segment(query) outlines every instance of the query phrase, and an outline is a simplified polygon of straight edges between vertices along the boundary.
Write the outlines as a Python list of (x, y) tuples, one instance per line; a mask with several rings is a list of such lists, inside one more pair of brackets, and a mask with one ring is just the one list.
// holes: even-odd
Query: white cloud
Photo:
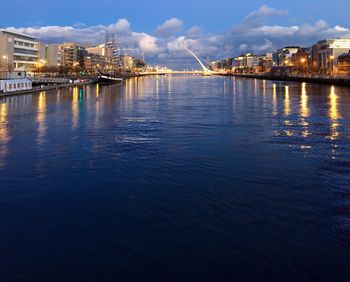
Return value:
[(202, 28), (198, 26), (193, 26), (193, 27), (187, 30), (186, 30), (184, 34), (187, 36), (191, 37), (193, 36), (197, 36), (202, 34)]
[(240, 27), (241, 29), (259, 27), (265, 24), (267, 20), (273, 17), (283, 17), (288, 15), (288, 11), (269, 7), (265, 5), (263, 5), (257, 10), (253, 11), (246, 16), (241, 26)]
[(132, 39), (136, 44), (142, 51), (142, 52), (150, 54), (155, 54), (161, 52), (162, 50), (157, 44), (157, 40), (156, 38), (145, 33), (139, 33), (133, 32), (132, 35)]
[(176, 34), (182, 30), (183, 26), (183, 22), (181, 19), (175, 18), (173, 18), (166, 21), (161, 25), (157, 27), (156, 32), (155, 31), (156, 36), (165, 38), (170, 37)]

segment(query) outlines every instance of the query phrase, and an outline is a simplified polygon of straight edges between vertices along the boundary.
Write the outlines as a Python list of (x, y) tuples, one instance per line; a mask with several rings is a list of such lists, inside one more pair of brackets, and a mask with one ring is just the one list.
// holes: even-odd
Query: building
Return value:
[(338, 59), (338, 63), (337, 67), (338, 69), (338, 73), (341, 75), (345, 75), (349, 76), (350, 74), (350, 51), (347, 53), (345, 53), (339, 56)]
[(322, 73), (327, 74), (332, 74), (338, 72), (338, 58), (345, 53), (349, 52), (350, 48), (350, 39), (345, 38), (341, 39), (328, 39), (320, 41), (312, 47), (312, 65), (314, 69)]
[(51, 67), (52, 66), (56, 66), (56, 67), (61, 65), (61, 50), (59, 45), (57, 44), (49, 44), (45, 46), (45, 57), (46, 65)]
[(146, 69), (146, 61), (145, 63), (144, 59), (142, 59), (134, 58), (134, 70), (137, 71), (142, 71)]
[(84, 69), (91, 72), (100, 70), (104, 68), (105, 62), (105, 57), (101, 55), (91, 53), (84, 57)]
[(297, 53), (293, 54), (292, 57), (292, 64), (291, 64), (294, 68), (294, 70), (299, 72), (300, 73), (306, 73), (310, 70), (312, 65), (311, 56), (312, 48), (300, 48)]
[(132, 71), (135, 65), (134, 62), (134, 57), (133, 57), (129, 55), (122, 55), (121, 58), (123, 69), (127, 71)]
[(113, 36), (112, 41), (109, 37), (108, 31), (107, 30), (106, 36), (105, 43), (95, 46), (87, 48), (86, 49), (87, 53), (94, 54), (102, 56), (105, 58), (105, 63), (104, 65), (106, 69), (118, 69), (122, 68), (122, 61), (120, 53), (120, 49), (117, 44), (117, 42), (115, 36)]
[(214, 71), (218, 71), (219, 69), (220, 62), (218, 61), (213, 61), (211, 62), (210, 62), (209, 66), (210, 70)]
[(61, 66), (70, 68), (79, 67), (83, 68), (84, 66), (84, 59), (87, 54), (87, 52), (84, 47), (79, 45), (75, 43), (66, 43), (59, 45), (59, 50), (61, 58), (60, 62)]
[(31, 36), (3, 30), (0, 30), (0, 70), (5, 71), (28, 71), (38, 63), (39, 59), (39, 43), (35, 37)]
[(299, 52), (300, 48), (299, 46), (287, 46), (283, 48), (276, 51), (274, 55), (274, 66), (293, 66), (293, 56)]
[(250, 52), (243, 54), (240, 56), (233, 59), (232, 64), (232, 68), (234, 72), (239, 73), (255, 73), (259, 72), (259, 66), (261, 63), (261, 56), (257, 56)]
[(226, 58), (222, 60), (221, 63), (221, 69), (225, 70), (226, 71), (230, 71), (232, 70), (233, 62), (234, 58)]

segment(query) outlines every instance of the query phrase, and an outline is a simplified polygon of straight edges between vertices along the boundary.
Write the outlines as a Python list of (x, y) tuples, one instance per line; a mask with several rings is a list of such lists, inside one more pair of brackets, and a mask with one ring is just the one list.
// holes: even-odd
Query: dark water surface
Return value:
[(65, 89), (0, 99), (0, 281), (350, 281), (350, 88), (216, 77), (208, 78), (189, 76), (134, 78), (121, 85)]

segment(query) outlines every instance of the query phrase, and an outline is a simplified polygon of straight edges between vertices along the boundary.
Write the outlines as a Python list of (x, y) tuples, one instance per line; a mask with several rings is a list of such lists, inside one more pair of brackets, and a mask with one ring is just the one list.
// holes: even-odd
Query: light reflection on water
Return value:
[[(84, 257), (84, 274), (87, 281), (96, 271), (113, 276), (117, 268), (119, 277), (141, 280), (153, 277), (145, 270), (166, 269), (179, 281), (183, 280), (171, 266), (164, 266), (172, 253), (175, 266), (184, 262), (185, 275), (196, 280), (214, 280), (219, 276), (228, 282), (234, 275), (244, 281), (244, 273), (251, 273), (250, 280), (258, 280), (268, 269), (283, 281), (339, 281), (330, 272), (346, 278), (349, 274), (347, 259), (350, 251), (350, 111), (350, 91), (346, 88), (317, 85), (232, 78), (183, 76), (157, 76), (128, 79), (123, 85), (78, 87), (0, 99), (0, 175), (3, 185), (0, 191), (0, 206), (5, 207), (0, 219), (7, 228), (0, 236), (0, 251), (8, 258), (7, 275), (14, 279), (19, 272), (18, 263), (23, 263), (28, 275), (51, 274), (64, 282), (64, 272), (71, 273), (83, 266), (70, 256), (72, 249), (79, 258)], [(69, 262), (60, 273), (50, 270), (64, 258)], [(211, 265), (214, 256), (217, 264), (226, 269), (227, 276)], [(96, 245), (96, 253), (90, 257), (85, 254)], [(10, 246), (17, 246), (20, 240), (25, 252)], [(294, 261), (293, 269), (289, 268), (290, 259)]]
[(331, 132), (330, 139), (332, 140), (336, 140), (339, 136), (338, 128), (339, 126), (338, 120), (340, 117), (339, 113), (338, 112), (338, 104), (337, 100), (338, 98), (335, 92), (335, 87), (333, 86), (332, 85), (329, 97), (330, 100), (329, 115), (331, 123)]

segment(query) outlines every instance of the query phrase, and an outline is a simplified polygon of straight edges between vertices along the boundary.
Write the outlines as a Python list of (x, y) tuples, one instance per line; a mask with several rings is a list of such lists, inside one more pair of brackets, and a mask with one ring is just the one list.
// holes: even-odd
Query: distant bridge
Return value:
[(203, 70), (202, 75), (204, 76), (208, 76), (213, 75), (213, 72), (206, 67), (196, 54), (187, 48), (188, 47), (182, 46), (186, 51), (190, 53), (190, 55), (194, 57), (198, 62), (202, 68)]
[(193, 71), (151, 71), (139, 73), (142, 77), (142, 75), (148, 76), (146, 75), (158, 75), (183, 74), (199, 75), (206, 76), (216, 75), (220, 75), (220, 73), (211, 71), (209, 71), (209, 73), (205, 71), (195, 70), (191, 70)]

